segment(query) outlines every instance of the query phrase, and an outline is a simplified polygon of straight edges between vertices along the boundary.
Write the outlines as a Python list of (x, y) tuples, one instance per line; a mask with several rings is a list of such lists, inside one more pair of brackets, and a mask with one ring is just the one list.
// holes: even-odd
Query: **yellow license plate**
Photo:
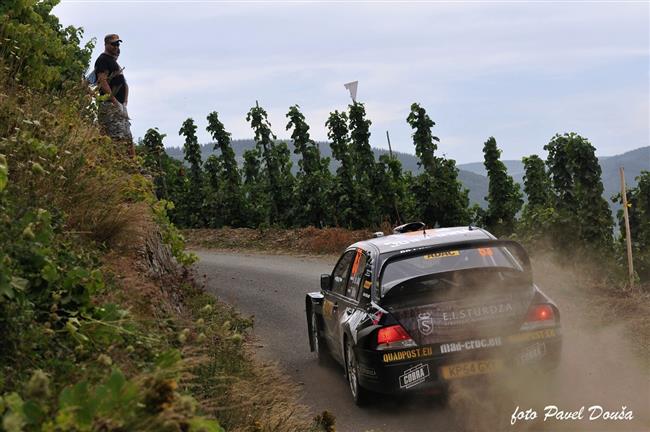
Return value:
[(499, 359), (492, 359), (490, 360), (485, 360), (465, 362), (441, 367), (441, 374), (443, 378), (449, 380), (466, 377), (493, 373), (502, 370), (503, 366), (503, 362)]

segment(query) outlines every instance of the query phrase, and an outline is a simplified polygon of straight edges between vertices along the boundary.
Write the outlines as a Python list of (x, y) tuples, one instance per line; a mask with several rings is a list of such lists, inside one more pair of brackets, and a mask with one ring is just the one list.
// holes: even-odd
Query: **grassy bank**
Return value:
[[(246, 342), (251, 322), (203, 292), (185, 266), (193, 263), (193, 257), (185, 252), (183, 240), (166, 216), (167, 203), (156, 200), (148, 174), (142, 171), (139, 160), (125, 159), (123, 147), (100, 134), (96, 125), (96, 103), (86, 87), (57, 74), (62, 68), (50, 70), (52, 82), (38, 84), (38, 61), (56, 64), (49, 56), (60, 51), (25, 54), (33, 37), (72, 38), (40, 29), (53, 23), (37, 18), (48, 10), (23, 2), (20, 10), (3, 16), (3, 40), (0, 55), (0, 334), (0, 431), (278, 431), (323, 429), (294, 398), (292, 388), (275, 369), (257, 367)], [(14, 19), (33, 22), (12, 27)]]

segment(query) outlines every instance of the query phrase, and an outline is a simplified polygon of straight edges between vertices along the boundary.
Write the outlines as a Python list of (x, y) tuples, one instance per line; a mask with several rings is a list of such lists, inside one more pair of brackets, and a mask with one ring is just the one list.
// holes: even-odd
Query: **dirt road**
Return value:
[[(301, 401), (316, 413), (327, 409), (337, 416), (337, 431), (434, 431), (555, 430), (650, 430), (650, 381), (638, 359), (631, 354), (620, 327), (615, 323), (593, 332), (580, 308), (580, 298), (573, 298), (566, 285), (572, 283), (555, 274), (542, 274), (539, 285), (559, 303), (564, 329), (563, 363), (554, 380), (546, 383), (520, 382), (506, 384), (507, 390), (479, 395), (474, 391), (454, 387), (447, 406), (422, 398), (399, 399), (382, 397), (371, 407), (360, 409), (353, 405), (342, 369), (336, 365), (319, 366), (313, 354), (309, 353), (304, 308), (304, 293), (318, 290), (319, 274), (330, 272), (335, 260), (331, 258), (290, 256), (286, 255), (239, 254), (202, 250), (196, 252), (201, 261), (196, 265), (200, 274), (205, 275), (208, 290), (223, 300), (237, 307), (241, 312), (255, 317), (255, 336), (260, 358), (264, 361), (275, 361), (302, 388)], [(633, 420), (604, 420), (607, 411), (618, 417), (633, 417)], [(529, 414), (512, 423), (516, 409)], [(578, 420), (558, 419), (573, 414)], [(555, 410), (551, 406), (557, 406), (556, 416), (544, 418)], [(599, 418), (589, 420), (600, 412), (598, 406), (604, 409)], [(533, 410), (537, 419), (531, 419)]]

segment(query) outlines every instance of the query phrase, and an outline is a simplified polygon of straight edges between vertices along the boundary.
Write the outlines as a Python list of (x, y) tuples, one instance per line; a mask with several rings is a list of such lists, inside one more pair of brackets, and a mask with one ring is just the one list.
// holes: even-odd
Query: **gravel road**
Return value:
[[(305, 292), (318, 291), (319, 274), (330, 272), (335, 262), (335, 258), (237, 253), (197, 250), (200, 261), (197, 265), (198, 273), (205, 276), (207, 289), (222, 300), (233, 305), (244, 314), (255, 316), (254, 334), (258, 355), (262, 361), (275, 361), (302, 388), (301, 401), (316, 413), (326, 410), (336, 414), (338, 431), (478, 431), (509, 430), (650, 430), (648, 418), (650, 395), (650, 381), (626, 349), (615, 326), (588, 335), (572, 305), (569, 316), (563, 316), (565, 339), (562, 367), (548, 394), (527, 383), (517, 383), (506, 398), (482, 397), (457, 391), (446, 406), (423, 397), (399, 398), (380, 397), (373, 406), (361, 409), (353, 404), (342, 368), (335, 364), (319, 366), (314, 354), (309, 352), (304, 307)], [(620, 413), (623, 406), (633, 411), (634, 420), (589, 420), (588, 408), (594, 405), (602, 406), (605, 410)], [(543, 420), (547, 405), (554, 405), (567, 412), (576, 411), (585, 406), (582, 420)], [(522, 410), (534, 409), (538, 416), (536, 421), (521, 420), (511, 427), (511, 417), (517, 406)], [(554, 288), (545, 290), (559, 302), (568, 301), (558, 282), (553, 280)]]

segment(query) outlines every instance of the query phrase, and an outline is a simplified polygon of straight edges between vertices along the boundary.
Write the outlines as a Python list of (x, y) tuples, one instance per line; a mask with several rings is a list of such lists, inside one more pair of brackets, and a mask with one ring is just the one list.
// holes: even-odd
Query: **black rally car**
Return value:
[(517, 242), (499, 240), (483, 229), (471, 227), (444, 228), (425, 230), (422, 225), (408, 224), (411, 231), (362, 241), (349, 246), (338, 261), (331, 274), (321, 275), (321, 291), (306, 294), (306, 308), (310, 347), (321, 358), (328, 354), (343, 365), (355, 402), (361, 405), (373, 392), (388, 393), (445, 389), (449, 381), (491, 374), (511, 372), (516, 369), (549, 370), (557, 365), (561, 348), (559, 308), (533, 283), (529, 257)]

